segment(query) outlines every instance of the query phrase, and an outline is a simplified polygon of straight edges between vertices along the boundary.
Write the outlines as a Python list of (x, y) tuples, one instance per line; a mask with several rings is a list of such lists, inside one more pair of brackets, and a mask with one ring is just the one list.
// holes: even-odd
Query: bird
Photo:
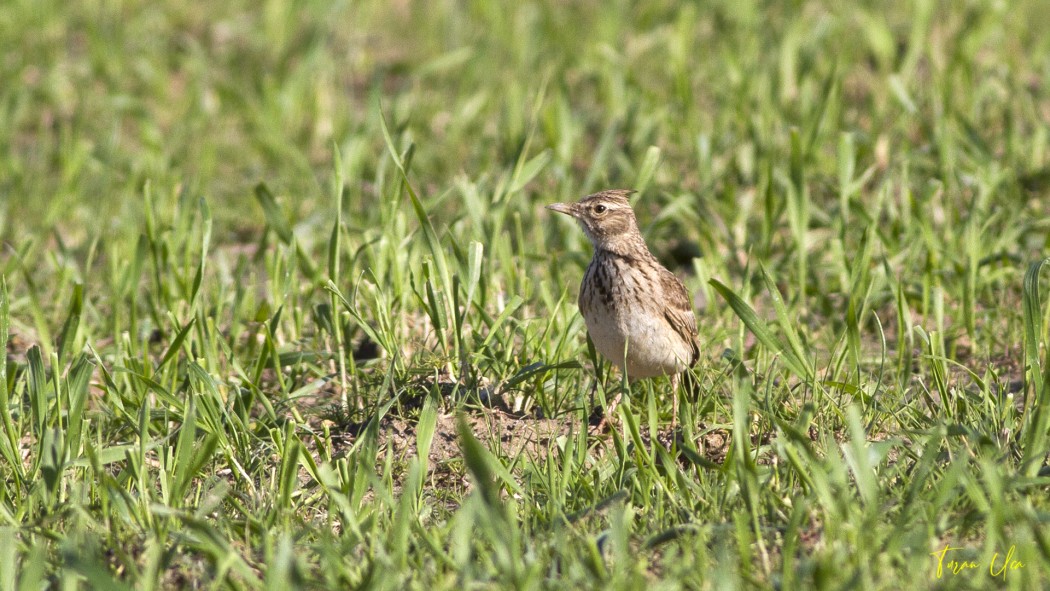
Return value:
[[(610, 189), (591, 194), (574, 203), (553, 203), (547, 209), (570, 216), (577, 221), (592, 244), (594, 253), (580, 285), (578, 305), (594, 348), (626, 375), (628, 381), (665, 376), (670, 378), (673, 399), (671, 429), (675, 428), (678, 412), (678, 389), (681, 373), (696, 365), (700, 355), (697, 325), (690, 294), (680, 279), (661, 264), (651, 253), (642, 235), (628, 197), (636, 191), (624, 189)], [(622, 393), (617, 393), (597, 428), (601, 430), (620, 402)]]

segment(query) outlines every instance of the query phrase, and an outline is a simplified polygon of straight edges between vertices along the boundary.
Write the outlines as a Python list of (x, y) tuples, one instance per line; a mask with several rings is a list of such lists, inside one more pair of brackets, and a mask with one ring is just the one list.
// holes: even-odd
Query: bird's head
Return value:
[(627, 197), (635, 191), (618, 189), (603, 191), (587, 196), (575, 203), (555, 203), (546, 207), (551, 210), (571, 216), (577, 220), (596, 250), (606, 250), (614, 252), (622, 252), (628, 247), (637, 244), (641, 239), (636, 217)]

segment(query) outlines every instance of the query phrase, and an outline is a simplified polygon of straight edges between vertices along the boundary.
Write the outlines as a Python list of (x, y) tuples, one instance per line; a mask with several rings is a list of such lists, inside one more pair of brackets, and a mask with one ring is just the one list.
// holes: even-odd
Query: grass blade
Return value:
[(398, 154), (386, 123), (385, 116), (380, 109), (380, 123), (384, 139), (389, 152), (399, 172), (403, 185), (408, 192), (413, 210), (423, 232), (427, 246), (432, 258), (445, 293), (451, 293), (451, 280), (446, 260), (444, 248), (418, 196), (409, 179), (402, 159)]
[(808, 365), (797, 355), (794, 349), (783, 344), (773, 333), (764, 321), (760, 319), (753, 309), (729, 288), (715, 279), (711, 279), (710, 284), (729, 305), (744, 324), (764, 346), (783, 356), (784, 363), (799, 377), (806, 381), (811, 381), (812, 375)]
[(287, 219), (277, 202), (274, 196), (265, 183), (258, 183), (255, 188), (255, 194), (256, 198), (263, 210), (267, 225), (275, 231), (282, 243), (289, 244), (293, 241), (293, 234), (291, 228)]
[(551, 158), (551, 152), (548, 148), (536, 156), (527, 161), (520, 169), (516, 169), (508, 191), (510, 193), (514, 193), (522, 189), (539, 174), (540, 171), (547, 165)]
[(771, 298), (779, 326), (787, 341), (787, 345), (794, 362), (803, 368), (804, 373), (801, 377), (807, 380), (812, 380), (815, 372), (807, 361), (808, 357), (799, 335), (794, 321), (775, 282), (764, 266), (760, 263), (759, 268), (765, 287)]
[(1039, 276), (1043, 266), (1050, 262), (1049, 257), (1029, 265), (1024, 278), (1022, 299), (1023, 305), (1024, 343), (1026, 367), (1025, 377), (1028, 383), (1025, 391), (1034, 394), (1031, 403), (1026, 402), (1026, 418), (1022, 439), (1024, 448), (1023, 459), (1026, 476), (1034, 477), (1038, 472), (1045, 459), (1046, 453), (1047, 431), (1050, 426), (1050, 389), (1048, 389), (1048, 375), (1050, 375), (1050, 362), (1044, 365), (1039, 358), (1039, 350), (1046, 347), (1046, 343), (1042, 337), (1045, 333), (1042, 327), (1042, 305), (1039, 284)]
[(81, 317), (83, 309), (83, 285), (79, 283), (74, 286), (68, 313), (59, 335), (58, 348), (58, 358), (60, 363), (64, 363), (66, 359), (66, 355), (73, 346), (75, 341), (80, 324)]

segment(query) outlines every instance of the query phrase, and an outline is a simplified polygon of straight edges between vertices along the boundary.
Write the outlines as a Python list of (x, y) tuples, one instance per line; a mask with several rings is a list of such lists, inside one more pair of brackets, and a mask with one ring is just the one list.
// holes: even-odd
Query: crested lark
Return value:
[[(699, 356), (697, 329), (690, 295), (679, 278), (662, 266), (650, 252), (639, 230), (636, 218), (629, 201), (630, 190), (606, 190), (586, 197), (573, 204), (555, 203), (547, 208), (568, 215), (577, 220), (594, 246), (594, 254), (582, 281), (578, 301), (590, 337), (596, 349), (626, 374), (628, 380), (670, 375), (673, 397), (672, 429), (677, 421), (679, 374), (695, 364)], [(599, 427), (612, 415), (621, 397), (617, 393)]]

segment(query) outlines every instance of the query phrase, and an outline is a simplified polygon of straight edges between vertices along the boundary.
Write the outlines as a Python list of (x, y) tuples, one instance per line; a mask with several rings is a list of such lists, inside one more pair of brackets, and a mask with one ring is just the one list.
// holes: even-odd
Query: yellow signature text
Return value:
[[(947, 573), (953, 576), (969, 570), (979, 571), (984, 568), (979, 562), (957, 559), (948, 553), (965, 549), (961, 547), (952, 547), (947, 543), (943, 548), (930, 554), (936, 559), (936, 578), (941, 579)], [(999, 552), (994, 553), (992, 559), (988, 565), (988, 575), (994, 578), (1001, 578), (1005, 580), (1007, 572), (1014, 571), (1024, 568), (1025, 564), (1014, 558), (1016, 546), (1012, 544), (1002, 559)]]

